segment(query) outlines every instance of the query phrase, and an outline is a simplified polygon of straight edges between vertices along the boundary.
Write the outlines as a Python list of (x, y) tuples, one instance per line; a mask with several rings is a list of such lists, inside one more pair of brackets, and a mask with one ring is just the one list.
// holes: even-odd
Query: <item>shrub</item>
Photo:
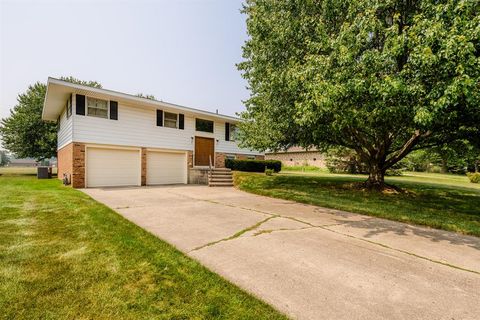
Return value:
[(471, 183), (480, 183), (480, 172), (470, 173), (471, 172), (467, 173), (468, 178), (469, 178)]
[(401, 176), (403, 175), (403, 171), (402, 169), (394, 168), (390, 168), (392, 169), (388, 169), (385, 174), (387, 176)]
[(274, 172), (274, 170), (272, 169), (265, 169), (265, 174), (268, 176), (272, 176)]
[(256, 172), (265, 172), (266, 169), (271, 169), (275, 172), (280, 172), (281, 168), (281, 161), (275, 160), (245, 160), (229, 159), (225, 159), (225, 167), (231, 169), (235, 171)]

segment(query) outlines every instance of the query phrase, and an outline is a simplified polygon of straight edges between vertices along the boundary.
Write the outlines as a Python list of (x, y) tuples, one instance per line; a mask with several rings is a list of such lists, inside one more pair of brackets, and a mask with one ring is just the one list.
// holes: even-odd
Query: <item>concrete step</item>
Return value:
[(213, 174), (208, 174), (209, 178), (214, 177), (222, 178), (233, 177), (232, 174), (224, 173), (211, 173)]
[(212, 182), (233, 182), (233, 179), (231, 178), (209, 178), (209, 183)]
[(222, 186), (229, 187), (233, 186), (233, 182), (210, 182), (209, 185), (211, 187), (220, 187)]

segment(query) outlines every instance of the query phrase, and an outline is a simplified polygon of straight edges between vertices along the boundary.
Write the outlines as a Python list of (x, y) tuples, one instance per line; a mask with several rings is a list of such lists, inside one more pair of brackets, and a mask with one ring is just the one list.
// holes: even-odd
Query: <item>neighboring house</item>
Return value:
[(325, 156), (321, 152), (314, 148), (307, 150), (303, 148), (299, 147), (291, 147), (284, 151), (274, 152), (266, 152), (265, 158), (269, 160), (280, 160), (283, 166), (314, 166), (322, 168), (326, 168), (325, 160)]
[(58, 121), (58, 176), (61, 180), (66, 175), (74, 188), (110, 186), (133, 186), (184, 183), (192, 182), (197, 175), (196, 170), (204, 170), (211, 165), (218, 168), (224, 167), (225, 158), (252, 159), (263, 159), (264, 155), (257, 151), (239, 148), (235, 140), (238, 118), (148, 99), (113, 91), (74, 84), (49, 77), (42, 116), (46, 121)]
[(12, 167), (35, 167), (39, 165), (41, 163), (36, 160), (32, 158), (14, 158), (12, 157), (7, 165), (7, 166)]

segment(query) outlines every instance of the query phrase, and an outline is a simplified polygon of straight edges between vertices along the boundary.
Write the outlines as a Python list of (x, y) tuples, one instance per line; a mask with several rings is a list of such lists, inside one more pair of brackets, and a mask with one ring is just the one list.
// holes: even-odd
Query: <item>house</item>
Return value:
[(32, 158), (16, 158), (12, 157), (9, 161), (7, 165), (7, 166), (12, 167), (35, 167), (39, 165), (41, 163), (40, 162)]
[(297, 146), (293, 146), (284, 151), (272, 152), (266, 152), (264, 157), (268, 160), (280, 160), (283, 166), (313, 166), (321, 168), (325, 168), (326, 167), (324, 154), (323, 154), (315, 148), (308, 149), (308, 150)]
[(57, 153), (59, 178), (67, 177), (74, 188), (113, 186), (132, 186), (204, 182), (205, 172), (210, 166), (222, 169), (226, 158), (251, 159), (263, 159), (264, 155), (257, 151), (240, 148), (235, 140), (238, 118), (149, 99), (119, 92), (76, 84), (49, 77), (42, 115), (43, 120), (58, 122), (58, 140)]

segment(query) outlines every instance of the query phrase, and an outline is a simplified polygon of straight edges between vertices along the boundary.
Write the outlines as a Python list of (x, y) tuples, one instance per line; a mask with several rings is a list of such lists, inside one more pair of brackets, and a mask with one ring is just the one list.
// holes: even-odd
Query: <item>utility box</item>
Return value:
[(51, 179), (52, 177), (52, 168), (50, 167), (44, 166), (40, 166), (38, 167), (37, 168), (37, 178), (40, 179)]

